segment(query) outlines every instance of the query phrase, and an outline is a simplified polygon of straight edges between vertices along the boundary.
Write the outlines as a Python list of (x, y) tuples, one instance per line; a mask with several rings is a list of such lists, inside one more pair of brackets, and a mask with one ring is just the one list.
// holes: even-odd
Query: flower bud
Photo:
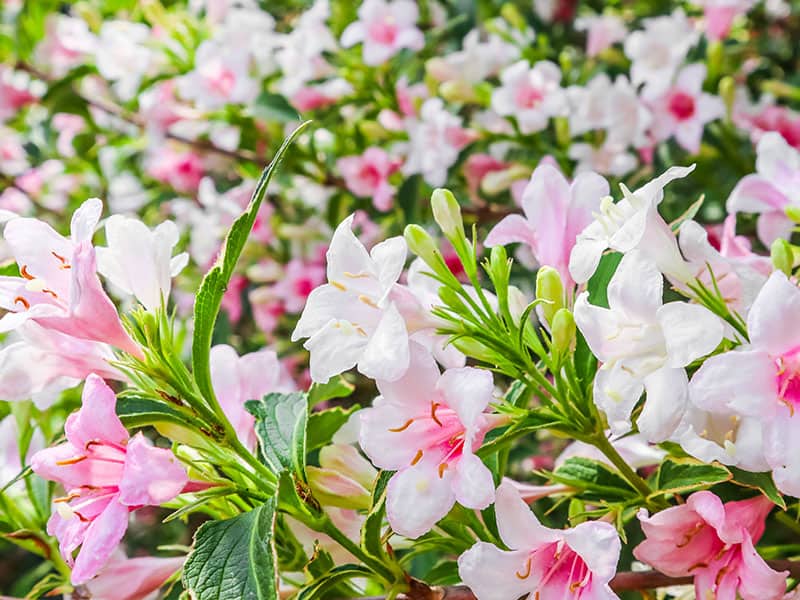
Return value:
[(364, 458), (355, 447), (348, 444), (334, 444), (321, 448), (319, 456), (319, 463), (323, 468), (337, 471), (347, 476), (360, 484), (366, 489), (371, 489), (378, 474), (376, 470), (369, 461)]
[(564, 353), (570, 350), (575, 339), (576, 330), (576, 326), (573, 314), (565, 308), (560, 308), (555, 314), (551, 322), (552, 342), (553, 350), (560, 353)]
[(787, 206), (784, 210), (787, 217), (791, 220), (796, 223), (800, 223), (800, 207), (792, 206)]
[(725, 76), (720, 80), (718, 88), (718, 93), (726, 108), (726, 113), (729, 120), (733, 111), (733, 106), (735, 101), (736, 87), (734, 79), (730, 76)]
[(439, 94), (446, 100), (450, 102), (463, 103), (473, 103), (478, 101), (478, 97), (475, 92), (474, 88), (468, 83), (462, 80), (451, 80), (442, 83), (439, 87)]
[(771, 259), (775, 268), (781, 271), (788, 276), (791, 276), (794, 264), (794, 255), (791, 244), (783, 238), (777, 238), (771, 246)]
[(469, 337), (460, 337), (452, 340), (452, 345), (467, 356), (490, 364), (495, 363), (495, 357), (493, 351), (473, 338)]
[(350, 509), (369, 509), (371, 505), (371, 495), (368, 490), (354, 480), (335, 470), (308, 466), (306, 470), (308, 481), (315, 498), (325, 505), (333, 506)]
[(528, 28), (528, 23), (515, 5), (509, 2), (502, 5), (500, 12), (501, 16), (512, 26), (521, 31), (526, 31)]
[(569, 124), (567, 117), (556, 117), (554, 120), (556, 139), (559, 146), (563, 148), (569, 147), (571, 143)]
[(433, 191), (431, 198), (431, 202), (434, 218), (446, 237), (452, 238), (463, 236), (463, 222), (460, 209), (458, 202), (454, 196), (449, 190), (438, 188)]
[(511, 285), (508, 288), (508, 303), (509, 311), (516, 325), (519, 325), (523, 314), (525, 311), (529, 303), (528, 299), (522, 291), (515, 286)]
[(489, 172), (483, 178), (481, 182), (481, 189), (485, 194), (494, 195), (500, 193), (510, 188), (513, 182), (521, 179), (525, 179), (529, 177), (531, 172), (529, 167), (522, 165), (512, 165), (511, 167), (502, 170)]
[(404, 237), (410, 250), (422, 259), (428, 265), (432, 267), (438, 263), (437, 258), (438, 249), (436, 243), (430, 235), (421, 226), (414, 224), (406, 225), (404, 232)]
[(564, 307), (564, 287), (557, 270), (548, 266), (543, 266), (537, 271), (536, 288), (536, 299), (544, 301), (541, 306), (541, 311), (543, 316), (547, 323), (552, 324), (552, 320), (556, 312), (560, 309)]

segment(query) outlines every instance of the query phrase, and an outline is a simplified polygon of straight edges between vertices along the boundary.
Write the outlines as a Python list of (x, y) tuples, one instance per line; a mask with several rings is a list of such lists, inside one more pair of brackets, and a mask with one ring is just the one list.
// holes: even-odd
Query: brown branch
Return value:
[[(195, 140), (167, 131), (164, 136), (171, 139), (202, 151), (214, 153), (235, 159), (260, 164), (266, 161), (259, 159), (255, 153), (248, 150), (230, 150), (219, 147), (207, 140)], [(69, 88), (71, 92), (85, 104), (122, 120), (143, 129), (147, 127), (147, 122), (138, 115), (129, 111), (123, 107), (103, 99), (86, 97), (76, 90), (74, 86), (70, 84)], [(18, 70), (26, 72), (47, 84), (55, 83), (48, 75), (29, 64), (19, 60), (14, 67)]]

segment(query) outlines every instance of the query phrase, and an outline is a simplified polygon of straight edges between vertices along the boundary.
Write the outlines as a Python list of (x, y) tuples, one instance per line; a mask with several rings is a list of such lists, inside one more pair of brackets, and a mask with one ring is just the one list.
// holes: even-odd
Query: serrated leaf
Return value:
[(245, 403), (245, 408), (256, 418), (255, 429), (263, 458), (276, 475), (285, 469), (297, 476), (301, 481), (305, 481), (306, 434), (308, 418), (308, 402), (305, 394), (300, 392), (285, 393), (270, 393), (260, 400), (250, 400)]
[(783, 497), (775, 485), (771, 472), (749, 472), (736, 467), (728, 467), (733, 476), (732, 483), (745, 487), (758, 490), (775, 504), (784, 510), (788, 507)]
[(335, 433), (346, 423), (352, 414), (361, 407), (356, 404), (346, 409), (342, 407), (336, 407), (320, 411), (312, 412), (309, 416), (308, 421), (306, 447), (306, 451), (309, 452), (322, 447), (330, 443)]
[(254, 224), (259, 209), (265, 196), (270, 181), (288, 148), (296, 138), (311, 123), (307, 121), (300, 125), (283, 143), (259, 179), (247, 209), (233, 222), (220, 252), (214, 265), (204, 277), (195, 299), (194, 314), (194, 333), (192, 343), (192, 366), (195, 380), (202, 395), (206, 398), (215, 398), (211, 379), (209, 357), (214, 327), (220, 308), (223, 295), (232, 276), (236, 264)]
[(602, 307), (608, 308), (607, 287), (617, 268), (622, 258), (622, 254), (618, 252), (612, 252), (603, 255), (595, 272), (587, 283), (587, 289), (589, 293), (589, 302), (594, 305)]
[(604, 500), (624, 499), (636, 496), (637, 493), (626, 480), (605, 464), (583, 457), (573, 457), (568, 459), (551, 474), (551, 478), (555, 481), (581, 490), (585, 498), (594, 497)]
[(318, 383), (314, 383), (311, 387), (308, 394), (309, 398), (309, 405), (312, 407), (319, 403), (329, 400), (339, 398), (349, 397), (355, 389), (355, 385), (349, 382), (341, 375), (332, 378), (327, 382), (322, 384)]
[(194, 600), (274, 600), (279, 597), (277, 561), (274, 546), (274, 528), (277, 500), (272, 497), (264, 504), (248, 512), (227, 520), (207, 522), (200, 526), (195, 535), (194, 547), (184, 566), (183, 579), (184, 586)]
[(717, 463), (713, 464), (707, 464), (691, 459), (675, 459), (667, 458), (660, 466), (655, 479), (655, 486), (658, 492), (672, 494), (681, 493), (708, 488), (716, 484), (728, 481), (732, 478), (731, 472), (725, 467)]

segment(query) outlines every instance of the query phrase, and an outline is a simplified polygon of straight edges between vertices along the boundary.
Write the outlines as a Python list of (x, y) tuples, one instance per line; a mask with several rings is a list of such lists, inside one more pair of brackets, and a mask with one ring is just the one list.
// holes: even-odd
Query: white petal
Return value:
[(712, 352), (718, 345), (722, 339), (724, 332), (723, 324), (718, 317), (702, 306), (680, 302), (671, 302), (661, 307), (657, 312), (657, 316), (666, 344), (668, 359), (668, 365), (672, 367), (685, 367), (695, 360)]
[(485, 370), (468, 367), (449, 369), (442, 375), (437, 384), (437, 388), (441, 391), (449, 407), (456, 411), (463, 425), (468, 429), (474, 425), (480, 414), (484, 411), (491, 401), (494, 387), (491, 373)]
[(332, 319), (305, 342), (304, 346), (310, 353), (310, 372), (312, 380), (319, 383), (325, 383), (333, 376), (348, 370), (356, 365), (362, 355), (367, 344), (367, 339), (355, 330), (349, 322)]
[(409, 346), (410, 354), (409, 366), (405, 374), (394, 382), (380, 379), (376, 381), (378, 391), (389, 402), (412, 407), (422, 407), (429, 406), (437, 396), (436, 386), (440, 376), (440, 372), (433, 357), (428, 349), (416, 342), (412, 341)]
[(478, 600), (513, 600), (530, 592), (533, 583), (516, 575), (518, 573), (525, 573), (529, 552), (525, 550), (510, 552), (503, 551), (486, 542), (479, 542), (458, 558), (459, 574), (462, 580), (476, 596)]
[(606, 415), (611, 431), (616, 435), (621, 435), (630, 431), (630, 416), (631, 412), (641, 396), (644, 387), (642, 382), (617, 366), (612, 369), (600, 369), (596, 376), (594, 384), (594, 402)]
[(564, 537), (567, 543), (583, 560), (593, 575), (593, 585), (608, 583), (616, 574), (616, 569), (621, 549), (621, 543), (617, 531), (610, 523), (595, 521), (581, 523), (574, 528), (566, 531)]
[(487, 508), (495, 499), (493, 476), (490, 471), (482, 461), (474, 454), (465, 452), (458, 461), (452, 481), (452, 486), (457, 501), (462, 505), (468, 508), (481, 510)]
[(443, 477), (439, 477), (438, 464), (424, 458), (414, 467), (401, 470), (394, 475), (387, 486), (387, 498), (386, 503), (387, 517), (393, 530), (402, 535), (413, 539), (422, 535), (428, 531), (450, 511), (456, 499), (451, 487), (451, 473), (444, 471)]
[(776, 271), (770, 277), (759, 293), (748, 314), (748, 330), (753, 347), (765, 351), (774, 356), (780, 356), (797, 348), (800, 342), (800, 290), (795, 284), (790, 282), (782, 272)]
[(543, 526), (529, 507), (522, 499), (516, 488), (509, 481), (504, 481), (496, 490), (495, 509), (498, 529), (502, 540), (510, 548), (516, 550), (523, 550), (536, 548), (544, 544), (554, 542), (560, 539), (560, 532)]
[(409, 342), (408, 335), (404, 321), (394, 304), (390, 304), (383, 313), (382, 317), (364, 350), (358, 362), (358, 370), (367, 377), (378, 380), (395, 381), (405, 374), (409, 365)]
[(664, 367), (648, 375), (644, 380), (644, 384), (647, 395), (644, 407), (637, 421), (641, 433), (650, 441), (656, 443), (663, 442), (671, 436), (679, 424), (684, 415), (688, 400), (688, 378), (683, 368), (672, 368)]

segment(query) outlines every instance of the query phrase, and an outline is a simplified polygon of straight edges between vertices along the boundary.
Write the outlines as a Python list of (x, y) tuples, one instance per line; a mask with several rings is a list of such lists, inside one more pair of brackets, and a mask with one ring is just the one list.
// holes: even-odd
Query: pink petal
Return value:
[(453, 369), (449, 369), (442, 375), (437, 384), (437, 388), (441, 391), (448, 406), (454, 410), (467, 430), (471, 429), (475, 424), (479, 416), (488, 406), (491, 401), (494, 388), (492, 375), (489, 371), (467, 367)]
[(484, 243), (488, 247), (510, 244), (511, 243), (522, 243), (526, 244), (532, 248), (536, 248), (536, 237), (529, 221), (520, 215), (508, 215), (501, 220), (498, 224), (494, 226), (487, 236)]
[(87, 443), (93, 441), (109, 442), (113, 445), (124, 446), (129, 439), (129, 435), (116, 413), (116, 397), (112, 389), (96, 374), (91, 374), (87, 377), (82, 396), (82, 405), (80, 409), (69, 416), (65, 425), (65, 432), (68, 440), (76, 447), (82, 450), (86, 448)]
[(748, 315), (748, 330), (753, 346), (775, 357), (797, 350), (800, 346), (800, 290), (795, 284), (790, 282), (782, 272), (776, 271), (770, 277), (762, 288), (752, 306)]
[(388, 521), (394, 531), (404, 536), (415, 539), (428, 531), (449, 512), (455, 501), (455, 496), (451, 488), (452, 470), (446, 469), (440, 478), (438, 462), (424, 457), (417, 465), (401, 470), (394, 475), (387, 486), (387, 495), (386, 508)]
[(75, 562), (71, 577), (72, 585), (80, 585), (86, 582), (96, 575), (109, 559), (119, 544), (127, 529), (129, 511), (128, 507), (113, 499), (101, 514), (91, 523), (86, 531), (84, 540)]
[(128, 443), (124, 471), (119, 486), (119, 502), (128, 506), (160, 505), (173, 499), (180, 494), (188, 479), (185, 469), (174, 455), (171, 450), (154, 447), (150, 441), (140, 432)]

